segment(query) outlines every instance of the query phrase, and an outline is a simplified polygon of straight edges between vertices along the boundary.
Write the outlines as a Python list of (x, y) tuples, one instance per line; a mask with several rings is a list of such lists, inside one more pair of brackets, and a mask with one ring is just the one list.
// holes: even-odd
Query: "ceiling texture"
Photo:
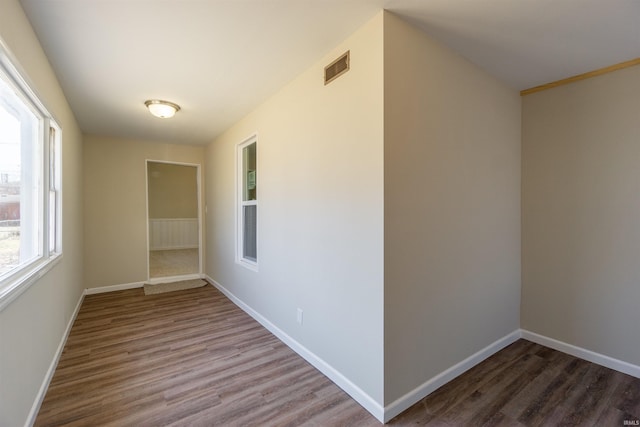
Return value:
[[(55, 0), (20, 0), (54, 69), (81, 128), (84, 133), (189, 144), (206, 144), (254, 109), (383, 9), (397, 14), (515, 89), (521, 90), (640, 57), (640, 0)], [(179, 103), (183, 109), (172, 120), (153, 118), (145, 108), (144, 101), (153, 97)]]

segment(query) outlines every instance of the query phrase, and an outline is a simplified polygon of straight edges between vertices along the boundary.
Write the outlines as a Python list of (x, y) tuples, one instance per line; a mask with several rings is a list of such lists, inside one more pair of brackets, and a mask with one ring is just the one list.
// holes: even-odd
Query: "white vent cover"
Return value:
[(342, 55), (324, 68), (324, 84), (326, 85), (348, 71), (350, 67), (350, 51), (347, 51)]

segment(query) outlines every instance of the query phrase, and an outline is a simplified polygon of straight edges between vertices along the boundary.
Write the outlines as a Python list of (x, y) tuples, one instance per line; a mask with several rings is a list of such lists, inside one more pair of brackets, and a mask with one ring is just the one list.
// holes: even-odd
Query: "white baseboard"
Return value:
[[(381, 422), (386, 423), (426, 396), (517, 340), (522, 338), (588, 361), (640, 378), (640, 366), (635, 365), (523, 329), (519, 329), (505, 336), (430, 379), (390, 404), (383, 407), (370, 396), (333, 367), (276, 326), (237, 297), (223, 286), (207, 275), (194, 275), (194, 278), (203, 278), (219, 290), (235, 304), (277, 337), (294, 351), (324, 374)], [(54, 358), (28, 417), (26, 425), (32, 426), (56, 367), (67, 338), (85, 295), (144, 287), (144, 281), (126, 284), (86, 289), (78, 303)]]
[(145, 287), (145, 283), (154, 284), (167, 283), (184, 280), (204, 279), (206, 275), (197, 273), (187, 275), (173, 276), (154, 278), (146, 282), (135, 282), (124, 284), (114, 285), (92, 288), (86, 288), (84, 294), (87, 295), (104, 293)]
[(508, 345), (522, 338), (559, 351), (635, 377), (640, 379), (640, 367), (626, 362), (535, 333), (523, 329), (519, 329), (491, 344), (468, 358), (437, 375), (389, 405), (385, 406), (384, 413), (384, 422), (387, 422), (410, 407), (421, 399), (502, 349)]
[(586, 349), (551, 338), (526, 330), (521, 329), (521, 336), (525, 339), (536, 343), (562, 352), (597, 364), (635, 377), (640, 379), (640, 366), (635, 365)]
[(520, 330), (516, 330), (491, 344), (460, 362), (428, 380), (416, 388), (385, 407), (384, 410), (384, 424), (393, 418), (445, 384), (467, 371), (494, 354), (521, 338)]
[(66, 342), (84, 299), (84, 292), (80, 297), (72, 314), (57, 349), (53, 359), (47, 371), (38, 393), (26, 420), (25, 425), (27, 427), (31, 427), (35, 422), (38, 413), (54, 374)]
[(149, 250), (151, 251), (172, 250), (193, 249), (198, 249), (199, 247), (197, 244), (195, 245), (182, 245), (162, 246), (150, 247)]
[(132, 283), (106, 286), (93, 288), (89, 288), (85, 289), (84, 294), (87, 295), (97, 294), (118, 291), (144, 287), (145, 282), (134, 282)]
[(206, 277), (202, 274), (197, 273), (195, 274), (191, 274), (175, 276), (171, 276), (163, 277), (153, 278), (146, 282), (146, 283), (150, 284), (154, 284), (169, 283), (177, 281), (182, 281), (198, 279), (203, 279)]
[(208, 276), (204, 276), (206, 280), (219, 290), (240, 308), (261, 324), (294, 351), (335, 383), (339, 387), (349, 395), (382, 423), (385, 417), (384, 408), (370, 396), (347, 378), (341, 373), (276, 326), (237, 297), (223, 286)]

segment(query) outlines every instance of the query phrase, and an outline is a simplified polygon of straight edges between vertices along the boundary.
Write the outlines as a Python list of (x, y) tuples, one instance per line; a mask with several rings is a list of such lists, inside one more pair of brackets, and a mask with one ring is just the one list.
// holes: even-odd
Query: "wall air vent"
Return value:
[(326, 85), (348, 71), (350, 68), (350, 51), (347, 51), (337, 59), (324, 68), (324, 84)]

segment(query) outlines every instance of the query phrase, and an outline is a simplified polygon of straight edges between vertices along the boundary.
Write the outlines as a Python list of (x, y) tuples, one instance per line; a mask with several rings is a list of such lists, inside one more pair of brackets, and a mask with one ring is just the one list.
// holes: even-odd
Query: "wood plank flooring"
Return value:
[(640, 379), (606, 368), (524, 340), (519, 340), (431, 394), (393, 420), (392, 425), (419, 424), (437, 426), (618, 426), (640, 424)]
[[(345, 393), (212, 287), (207, 287), (147, 296), (139, 289), (86, 296), (36, 420), (37, 426), (380, 426), (376, 420)], [(419, 402), (389, 423), (395, 426), (420, 425), (443, 426), (620, 426), (640, 420), (640, 380), (523, 340), (519, 340)]]

